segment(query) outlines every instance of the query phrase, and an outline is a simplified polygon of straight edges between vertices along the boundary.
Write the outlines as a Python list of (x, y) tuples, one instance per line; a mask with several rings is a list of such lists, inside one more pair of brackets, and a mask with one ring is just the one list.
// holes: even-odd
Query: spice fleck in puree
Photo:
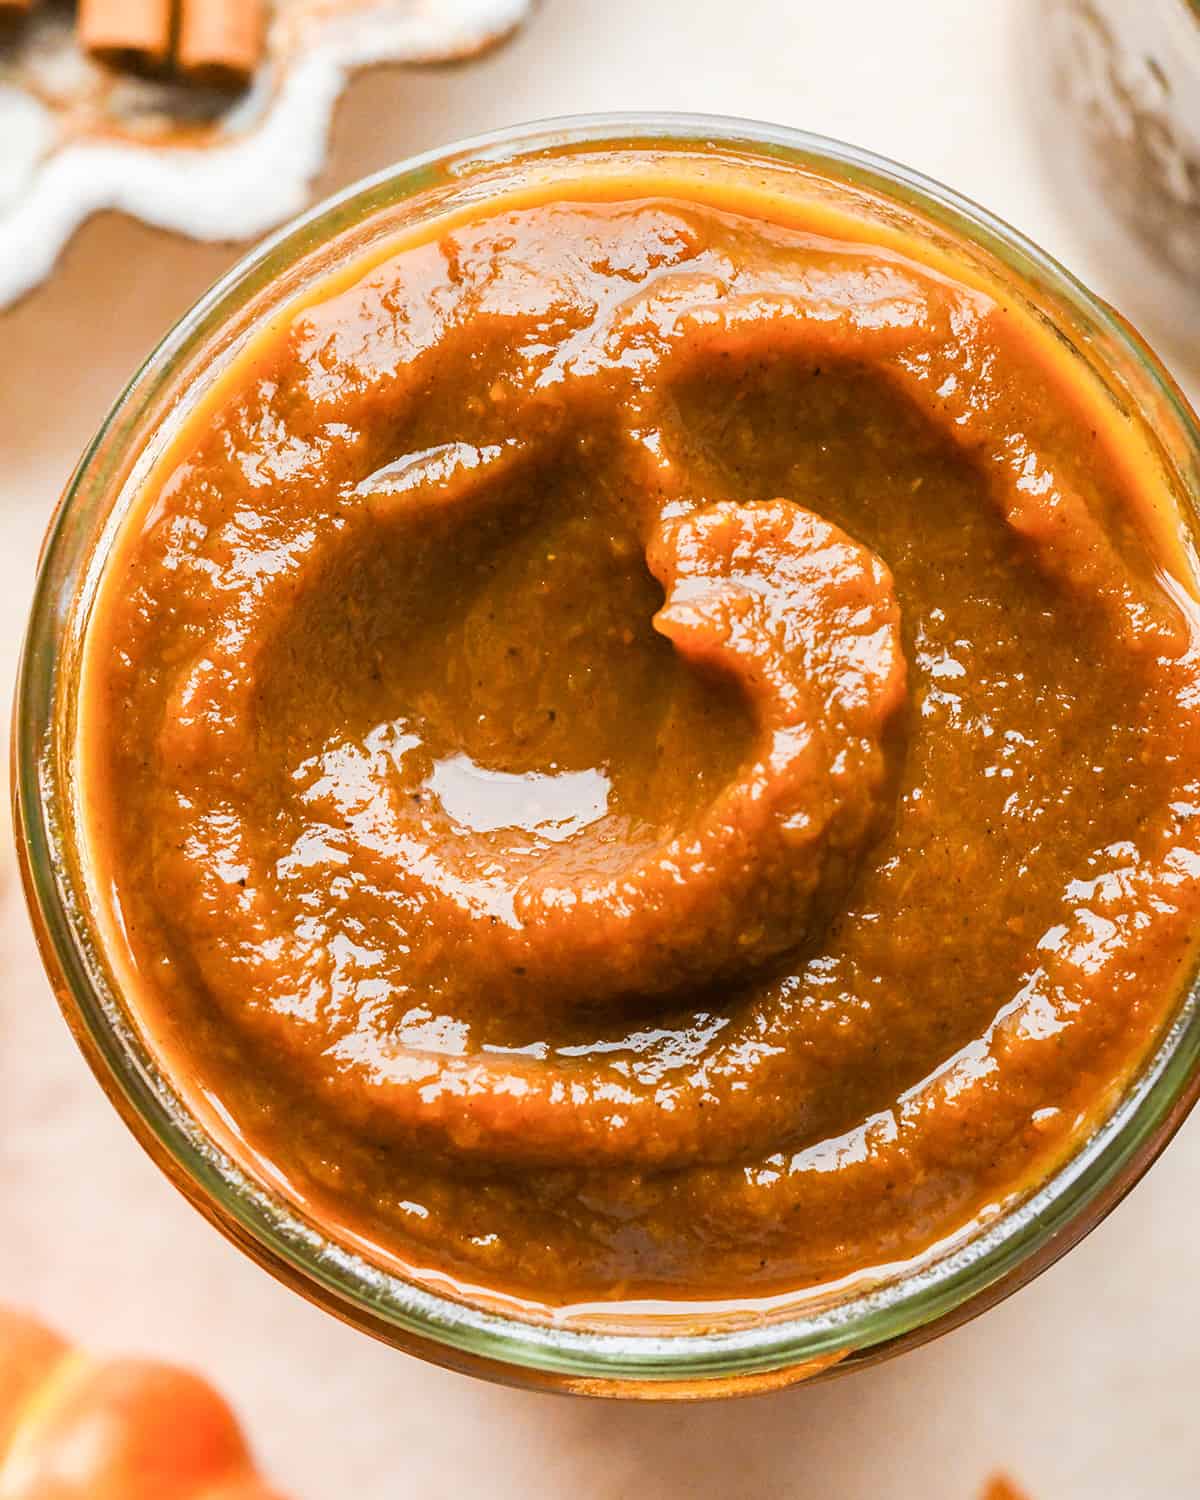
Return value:
[(423, 1272), (554, 1304), (628, 1297), (765, 1295), (901, 1261), (1003, 1204), (1062, 1159), (1143, 1059), (1189, 976), (1200, 895), (1200, 676), (1193, 555), (1151, 444), (1031, 316), (967, 263), (815, 203), (755, 197), (753, 175), (664, 180), (653, 157), (630, 151), (623, 176), (489, 201), (376, 247), (267, 320), (183, 423), (127, 514), (89, 625), (80, 725), (86, 849), (131, 1003), (180, 1086), (215, 1109), (251, 1156), (318, 1214)]

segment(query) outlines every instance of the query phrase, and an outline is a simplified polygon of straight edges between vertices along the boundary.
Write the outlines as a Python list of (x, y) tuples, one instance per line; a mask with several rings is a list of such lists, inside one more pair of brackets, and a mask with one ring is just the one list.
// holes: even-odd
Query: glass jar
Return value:
[(80, 836), (74, 729), (82, 636), (103, 564), (130, 498), (206, 385), (258, 324), (328, 266), (409, 224), (486, 201), (498, 188), (591, 170), (631, 143), (702, 172), (725, 160), (753, 164), (758, 183), (835, 200), (886, 238), (899, 230), (969, 262), (1049, 323), (1092, 380), (1156, 441), (1164, 482), (1192, 510), (1200, 496), (1200, 430), (1177, 389), (1138, 336), (1046, 255), (982, 210), (916, 174), (851, 147), (769, 125), (698, 116), (617, 116), (546, 123), (486, 137), (404, 163), (322, 205), (248, 256), (170, 332), (117, 402), (68, 486), (46, 540), (19, 678), (15, 718), (15, 816), (28, 902), (45, 962), (68, 1021), (109, 1097), (150, 1154), (203, 1213), (273, 1274), (350, 1323), (429, 1359), (487, 1377), (575, 1392), (648, 1398), (709, 1396), (761, 1390), (867, 1362), (928, 1339), (999, 1300), (1062, 1254), (1105, 1215), (1163, 1148), (1200, 1089), (1200, 1000), (1191, 989), (1140, 1072), (1100, 1125), (1041, 1186), (913, 1260), (839, 1287), (815, 1288), (754, 1303), (632, 1305), (570, 1315), (421, 1285), (314, 1219), (201, 1123), (159, 1064), (121, 994), (94, 920)]
[(1114, 290), (1124, 308), (1176, 354), (1182, 367), (1200, 374), (1200, 0), (1155, 0), (1151, 3), (1110, 0), (1042, 0), (1030, 9), (1025, 34), (1045, 163), (1055, 183), (1112, 273)]

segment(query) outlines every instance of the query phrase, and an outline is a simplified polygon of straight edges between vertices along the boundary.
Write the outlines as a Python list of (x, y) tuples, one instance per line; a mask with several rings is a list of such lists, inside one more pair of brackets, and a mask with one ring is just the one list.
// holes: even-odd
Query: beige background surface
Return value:
[[(1193, 1121), (1147, 1180), (1089, 1241), (1017, 1298), (933, 1347), (847, 1381), (724, 1406), (663, 1409), (558, 1400), (489, 1387), (421, 1365), (345, 1329), (274, 1284), (216, 1235), (159, 1177), (102, 1100), (57, 1015), (28, 936), (5, 827), (0, 848), (0, 1297), (27, 1302), (95, 1344), (150, 1350), (205, 1366), (238, 1401), (269, 1468), (303, 1500), (533, 1495), (581, 1497), (831, 1497), (842, 1500), (972, 1497), (989, 1469), (1005, 1466), (1043, 1500), (1186, 1500), (1200, 1493), (1194, 1394), (1200, 1369), (1200, 1304), (1196, 1292), (1200, 1118)], [(339, 113), (323, 192), (414, 151), (521, 118), (602, 108), (693, 108), (777, 119), (850, 139), (911, 163), (990, 204), (1119, 301), (1120, 267), (1085, 244), (1045, 183), (1024, 109), (1022, 48), (1037, 44), (1030, 10), (1013, 0), (550, 0), (517, 43), (470, 69), (367, 75), (356, 82)], [(52, 281), (0, 320), (0, 681), (10, 682), (39, 538), (56, 494), (120, 384), (164, 329), (236, 255), (236, 247), (197, 247), (110, 216), (92, 222), (72, 243)]]

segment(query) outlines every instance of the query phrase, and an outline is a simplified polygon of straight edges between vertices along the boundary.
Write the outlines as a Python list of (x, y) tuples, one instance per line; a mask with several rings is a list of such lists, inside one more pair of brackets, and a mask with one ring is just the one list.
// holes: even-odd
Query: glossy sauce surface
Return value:
[(717, 203), (662, 196), (649, 175), (615, 200), (495, 204), (312, 295), (256, 338), (152, 475), (124, 530), (90, 626), (82, 721), (88, 846), (135, 984), (132, 1000), (168, 1062), (311, 1207), (413, 1265), (550, 1303), (647, 1295), (742, 1296), (830, 1280), (913, 1255), (1037, 1178), (1104, 1107), (1157, 1032), (1190, 968), (1200, 879), (1197, 633), (1189, 548), (1164, 541), (1161, 475), (1129, 458), (1117, 417), (1073, 387), (1068, 366), (1004, 299), (911, 253)]

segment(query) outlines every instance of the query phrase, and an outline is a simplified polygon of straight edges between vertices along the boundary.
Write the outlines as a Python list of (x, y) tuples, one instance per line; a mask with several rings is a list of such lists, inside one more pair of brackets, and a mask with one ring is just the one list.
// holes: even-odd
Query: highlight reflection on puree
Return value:
[(1140, 1062), (1190, 971), (1200, 875), (1196, 582), (1192, 554), (1145, 439), (1087, 388), (1032, 320), (980, 280), (803, 202), (777, 223), (738, 175), (665, 194), (652, 158), (632, 152), (621, 194), (481, 204), (473, 223), (433, 224), (323, 284), (254, 337), (160, 460), (127, 520), (91, 623), (81, 719), (88, 845), (140, 1015), (175, 1075), (212, 1093), (245, 1140), (316, 1207), (413, 1264), (543, 1301), (777, 1292), (907, 1258), (1046, 1173)]

